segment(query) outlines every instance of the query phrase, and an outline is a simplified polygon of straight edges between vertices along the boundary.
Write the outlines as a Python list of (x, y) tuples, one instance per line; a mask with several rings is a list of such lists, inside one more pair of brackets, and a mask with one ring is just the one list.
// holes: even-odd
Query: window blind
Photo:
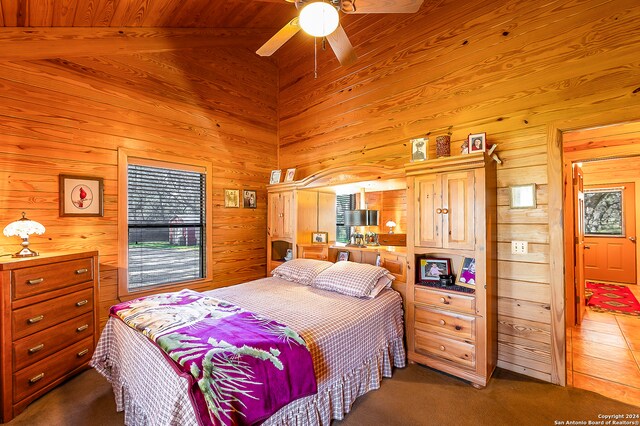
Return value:
[(199, 172), (128, 164), (128, 289), (134, 289), (187, 281), (202, 278), (205, 274), (205, 220), (206, 216), (205, 175)]
[(355, 194), (336, 195), (336, 241), (341, 242), (348, 243), (350, 236), (350, 227), (345, 225), (345, 211), (355, 209)]

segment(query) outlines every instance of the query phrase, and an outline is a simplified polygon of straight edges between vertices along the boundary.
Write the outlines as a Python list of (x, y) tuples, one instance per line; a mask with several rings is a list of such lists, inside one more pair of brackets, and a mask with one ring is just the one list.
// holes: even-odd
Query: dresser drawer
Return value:
[(424, 332), (420, 330), (415, 330), (415, 351), (421, 353), (445, 359), (464, 366), (472, 368), (475, 367), (475, 346), (469, 342), (452, 339), (431, 333)]
[(51, 355), (56, 353), (63, 348), (84, 338), (93, 336), (94, 331), (93, 314), (88, 313), (21, 339), (13, 343), (14, 363), (14, 371), (17, 371)]
[(421, 288), (415, 288), (415, 303), (423, 303), (438, 306), (444, 308), (457, 310), (471, 313), (475, 313), (475, 297), (473, 296), (466, 295)]
[(16, 270), (12, 272), (13, 294), (13, 299), (16, 300), (26, 297), (88, 281), (92, 281), (94, 272), (92, 258), (87, 258), (57, 263), (55, 266), (49, 265), (37, 266), (26, 268)]
[(463, 339), (474, 340), (475, 332), (475, 318), (470, 316), (421, 307), (422, 306), (415, 306), (414, 316), (415, 320), (414, 328), (416, 329), (428, 332), (434, 332), (453, 336)]
[(18, 402), (31, 395), (71, 371), (89, 361), (92, 355), (93, 349), (93, 338), (87, 338), (59, 352), (55, 355), (47, 358), (16, 373), (14, 376), (13, 390), (14, 402)]
[(83, 290), (18, 309), (13, 312), (13, 340), (16, 340), (80, 315), (93, 311), (93, 288)]

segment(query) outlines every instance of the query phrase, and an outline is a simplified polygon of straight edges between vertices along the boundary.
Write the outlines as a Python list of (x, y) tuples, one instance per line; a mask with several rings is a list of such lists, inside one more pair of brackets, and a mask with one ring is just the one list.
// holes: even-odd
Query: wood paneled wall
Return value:
[[(313, 76), (313, 43), (299, 36), (277, 54), (280, 62), (280, 168), (295, 167), (301, 178), (326, 167), (368, 162), (400, 167), (410, 159), (409, 138), (428, 136), (432, 142), (437, 135), (451, 132), (453, 154), (469, 133), (487, 132), (489, 143), (495, 143), (503, 164), (498, 166), (498, 260), (499, 366), (548, 381), (564, 384), (562, 298), (556, 298), (564, 283), (551, 279), (550, 233), (548, 161), (560, 164), (558, 158), (549, 158), (548, 144), (558, 122), (586, 127), (637, 118), (640, 101), (638, 47), (640, 40), (640, 8), (636, 0), (552, 0), (543, 4), (532, 0), (464, 1), (444, 0), (425, 2), (420, 12), (412, 15), (347, 16), (342, 21), (359, 58), (352, 67), (339, 67), (331, 51), (318, 51), (318, 79)], [(511, 210), (508, 205), (509, 185), (536, 183), (538, 203), (537, 209)], [(510, 255), (510, 240), (529, 241), (529, 255)]]
[[(117, 300), (117, 194), (118, 148), (197, 159), (211, 162), (213, 171), (213, 225), (213, 287), (232, 284), (264, 276), (266, 255), (266, 185), (271, 170), (277, 166), (277, 69), (272, 61), (262, 60), (247, 48), (174, 50), (169, 39), (166, 51), (158, 53), (136, 53), (106, 56), (0, 61), (0, 222), (1, 226), (19, 218), (22, 211), (45, 226), (46, 234), (31, 237), (32, 248), (44, 252), (63, 250), (99, 250), (101, 273), (100, 293), (102, 324), (106, 320), (108, 307)], [(104, 177), (104, 218), (58, 217), (58, 177), (59, 173)], [(224, 188), (258, 190), (258, 209), (223, 208)], [(19, 248), (19, 239), (0, 236), (0, 253), (13, 253)], [(64, 40), (60, 40), (53, 51), (64, 50)], [(43, 51), (33, 51), (39, 57)]]
[(382, 233), (386, 233), (390, 230), (385, 224), (391, 219), (398, 225), (393, 231), (398, 234), (405, 234), (407, 227), (407, 217), (406, 210), (407, 206), (406, 197), (406, 189), (396, 190), (366, 192), (365, 199), (368, 209), (379, 211), (379, 226), (373, 226), (367, 227), (367, 232)]

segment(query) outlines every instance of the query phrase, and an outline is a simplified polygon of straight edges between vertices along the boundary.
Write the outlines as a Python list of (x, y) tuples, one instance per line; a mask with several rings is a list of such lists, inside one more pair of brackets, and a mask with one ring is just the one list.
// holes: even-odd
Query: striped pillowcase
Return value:
[(319, 273), (333, 265), (332, 262), (310, 259), (292, 259), (275, 268), (272, 272), (272, 276), (289, 281), (295, 282), (309, 286)]
[(347, 295), (357, 297), (371, 297), (372, 291), (380, 279), (386, 276), (395, 278), (384, 268), (368, 264), (357, 263), (348, 261), (342, 261), (336, 263), (319, 273), (312, 283), (312, 287), (336, 292)]

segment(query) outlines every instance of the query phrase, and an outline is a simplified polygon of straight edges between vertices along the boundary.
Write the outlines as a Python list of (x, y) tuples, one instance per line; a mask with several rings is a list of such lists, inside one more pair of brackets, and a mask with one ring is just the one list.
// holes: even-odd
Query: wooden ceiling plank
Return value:
[(48, 27), (52, 26), (54, 9), (54, 0), (29, 0), (27, 11), (29, 15), (28, 18), (29, 26), (34, 27)]
[(57, 27), (68, 27), (73, 26), (76, 11), (78, 4), (77, 0), (54, 0), (53, 14), (52, 21), (52, 26)]
[(142, 52), (156, 52), (205, 47), (245, 47), (249, 49), (257, 49), (262, 39), (268, 35), (269, 31), (260, 29), (225, 29), (137, 28), (50, 28), (46, 30), (32, 29), (5, 28), (0, 30), (0, 61), (44, 59), (62, 57), (73, 57), (127, 54)]

